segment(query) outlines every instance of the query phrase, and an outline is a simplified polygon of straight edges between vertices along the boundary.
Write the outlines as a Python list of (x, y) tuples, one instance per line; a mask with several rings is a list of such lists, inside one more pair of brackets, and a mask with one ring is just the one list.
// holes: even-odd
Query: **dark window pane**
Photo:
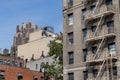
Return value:
[(69, 44), (73, 44), (74, 43), (73, 36), (73, 32), (69, 33), (68, 34), (68, 40)]
[(82, 15), (83, 19), (85, 19), (87, 10), (86, 9), (85, 7), (83, 10), (82, 8)]
[(83, 29), (83, 40), (86, 40), (87, 33), (87, 29)]
[(108, 29), (108, 33), (113, 33), (114, 31), (114, 21), (110, 21), (108, 22), (107, 23)]
[(92, 48), (92, 53), (94, 53), (95, 54), (97, 50), (97, 47), (95, 46), (93, 47)]
[(83, 57), (84, 55), (83, 60), (86, 61), (87, 55), (87, 49), (83, 49)]
[(96, 78), (98, 73), (98, 70), (97, 69), (93, 69), (93, 74), (94, 78)]
[(97, 6), (93, 5), (90, 7), (92, 13), (96, 12), (95, 11), (95, 7)]
[(69, 57), (69, 64), (73, 64), (74, 62), (74, 53), (72, 52), (70, 52), (68, 53)]
[(88, 71), (83, 71), (84, 76), (84, 80), (88, 80)]
[(73, 0), (68, 0), (68, 5), (69, 7), (73, 6)]
[(73, 25), (73, 13), (69, 14), (68, 15), (68, 25)]
[(96, 28), (96, 26), (91, 26), (92, 33), (93, 32), (95, 32)]
[(113, 75), (117, 76), (117, 67), (113, 67)]
[(74, 73), (68, 73), (69, 80), (74, 80)]
[(106, 2), (106, 5), (112, 5), (112, 3), (113, 5), (112, 0), (106, 0), (105, 4)]
[(110, 43), (109, 45), (108, 43), (108, 48), (110, 52), (115, 51), (116, 48), (115, 43)]

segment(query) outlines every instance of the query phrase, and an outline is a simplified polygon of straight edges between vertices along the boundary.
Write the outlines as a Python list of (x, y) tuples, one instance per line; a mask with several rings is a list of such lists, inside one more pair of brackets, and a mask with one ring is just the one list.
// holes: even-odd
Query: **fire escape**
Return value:
[[(89, 15), (90, 16), (86, 17), (85, 22), (86, 20), (86, 24), (91, 21), (96, 20), (98, 21), (96, 28), (93, 34), (89, 34), (89, 35), (85, 41), (90, 44), (92, 42), (96, 41), (100, 42), (96, 45), (98, 45), (97, 48), (96, 52), (93, 57), (92, 60), (90, 60), (86, 61), (87, 65), (86, 67), (95, 66), (97, 65), (95, 64), (99, 64), (100, 66), (99, 65), (99, 70), (96, 77), (93, 79), (89, 79), (92, 80), (109, 80), (109, 77), (111, 74), (111, 78), (110, 80), (114, 80), (113, 76), (112, 72), (113, 74), (113, 61), (117, 61), (117, 57), (112, 55), (112, 53), (110, 56), (110, 52), (106, 51), (105, 54), (103, 53), (102, 52), (103, 47), (102, 47), (106, 42), (107, 39), (113, 37), (115, 37), (116, 36), (114, 32), (110, 33), (106, 33), (102, 32), (105, 34), (102, 35), (100, 34), (101, 26), (102, 28), (105, 21), (105, 18), (110, 15), (114, 15), (115, 13), (114, 14), (114, 9), (111, 9), (107, 8), (106, 11), (102, 11), (100, 12), (101, 5), (103, 4), (104, 0), (97, 0), (95, 7), (94, 14), (93, 16), (90, 12)], [(104, 72), (106, 71), (104, 70), (109, 71), (110, 68), (111, 73), (110, 75), (107, 71), (107, 75), (105, 79), (102, 77)], [(85, 5), (90, 4), (90, 1), (93, 1), (91, 0), (85, 0), (84, 2)], [(96, 0), (93, 0), (94, 1)], [(101, 56), (102, 55), (104, 56)]]

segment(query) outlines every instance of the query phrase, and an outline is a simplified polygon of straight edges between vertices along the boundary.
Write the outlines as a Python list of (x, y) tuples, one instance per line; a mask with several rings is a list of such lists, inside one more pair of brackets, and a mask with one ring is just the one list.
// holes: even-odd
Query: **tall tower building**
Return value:
[(28, 22), (21, 25), (22, 26), (17, 25), (16, 28), (16, 32), (14, 38), (13, 44), (11, 48), (11, 56), (15, 56), (16, 57), (17, 56), (17, 52), (18, 50), (17, 49), (18, 45), (22, 45), (23, 44), (28, 43), (29, 39), (29, 34), (34, 32), (38, 30), (38, 27), (35, 23), (35, 25), (30, 22)]
[(120, 78), (120, 52), (120, 27), (119, 29), (120, 21), (120, 0), (63, 0), (63, 17), (64, 21), (63, 34), (63, 66), (63, 72), (64, 80), (119, 80)]

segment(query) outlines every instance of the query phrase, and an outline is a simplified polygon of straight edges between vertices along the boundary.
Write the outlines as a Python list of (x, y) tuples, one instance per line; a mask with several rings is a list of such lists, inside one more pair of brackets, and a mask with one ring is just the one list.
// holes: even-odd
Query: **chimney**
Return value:
[(34, 61), (34, 54), (32, 54), (32, 56), (31, 60)]
[(16, 32), (17, 34), (20, 30), (19, 29), (19, 25), (17, 25), (16, 28)]

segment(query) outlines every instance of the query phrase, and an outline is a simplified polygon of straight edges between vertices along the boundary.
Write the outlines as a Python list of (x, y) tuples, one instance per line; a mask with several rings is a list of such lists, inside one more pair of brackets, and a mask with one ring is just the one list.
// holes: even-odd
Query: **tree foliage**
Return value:
[(51, 41), (49, 45), (49, 49), (50, 48), (48, 55), (49, 53), (49, 56), (53, 56), (54, 61), (52, 62), (54, 63), (48, 64), (47, 71), (47, 75), (50, 76), (55, 80), (61, 80), (64, 78), (62, 77), (63, 71), (63, 49), (62, 51), (63, 47), (62, 43), (55, 42), (57, 41), (55, 40), (53, 41)]

